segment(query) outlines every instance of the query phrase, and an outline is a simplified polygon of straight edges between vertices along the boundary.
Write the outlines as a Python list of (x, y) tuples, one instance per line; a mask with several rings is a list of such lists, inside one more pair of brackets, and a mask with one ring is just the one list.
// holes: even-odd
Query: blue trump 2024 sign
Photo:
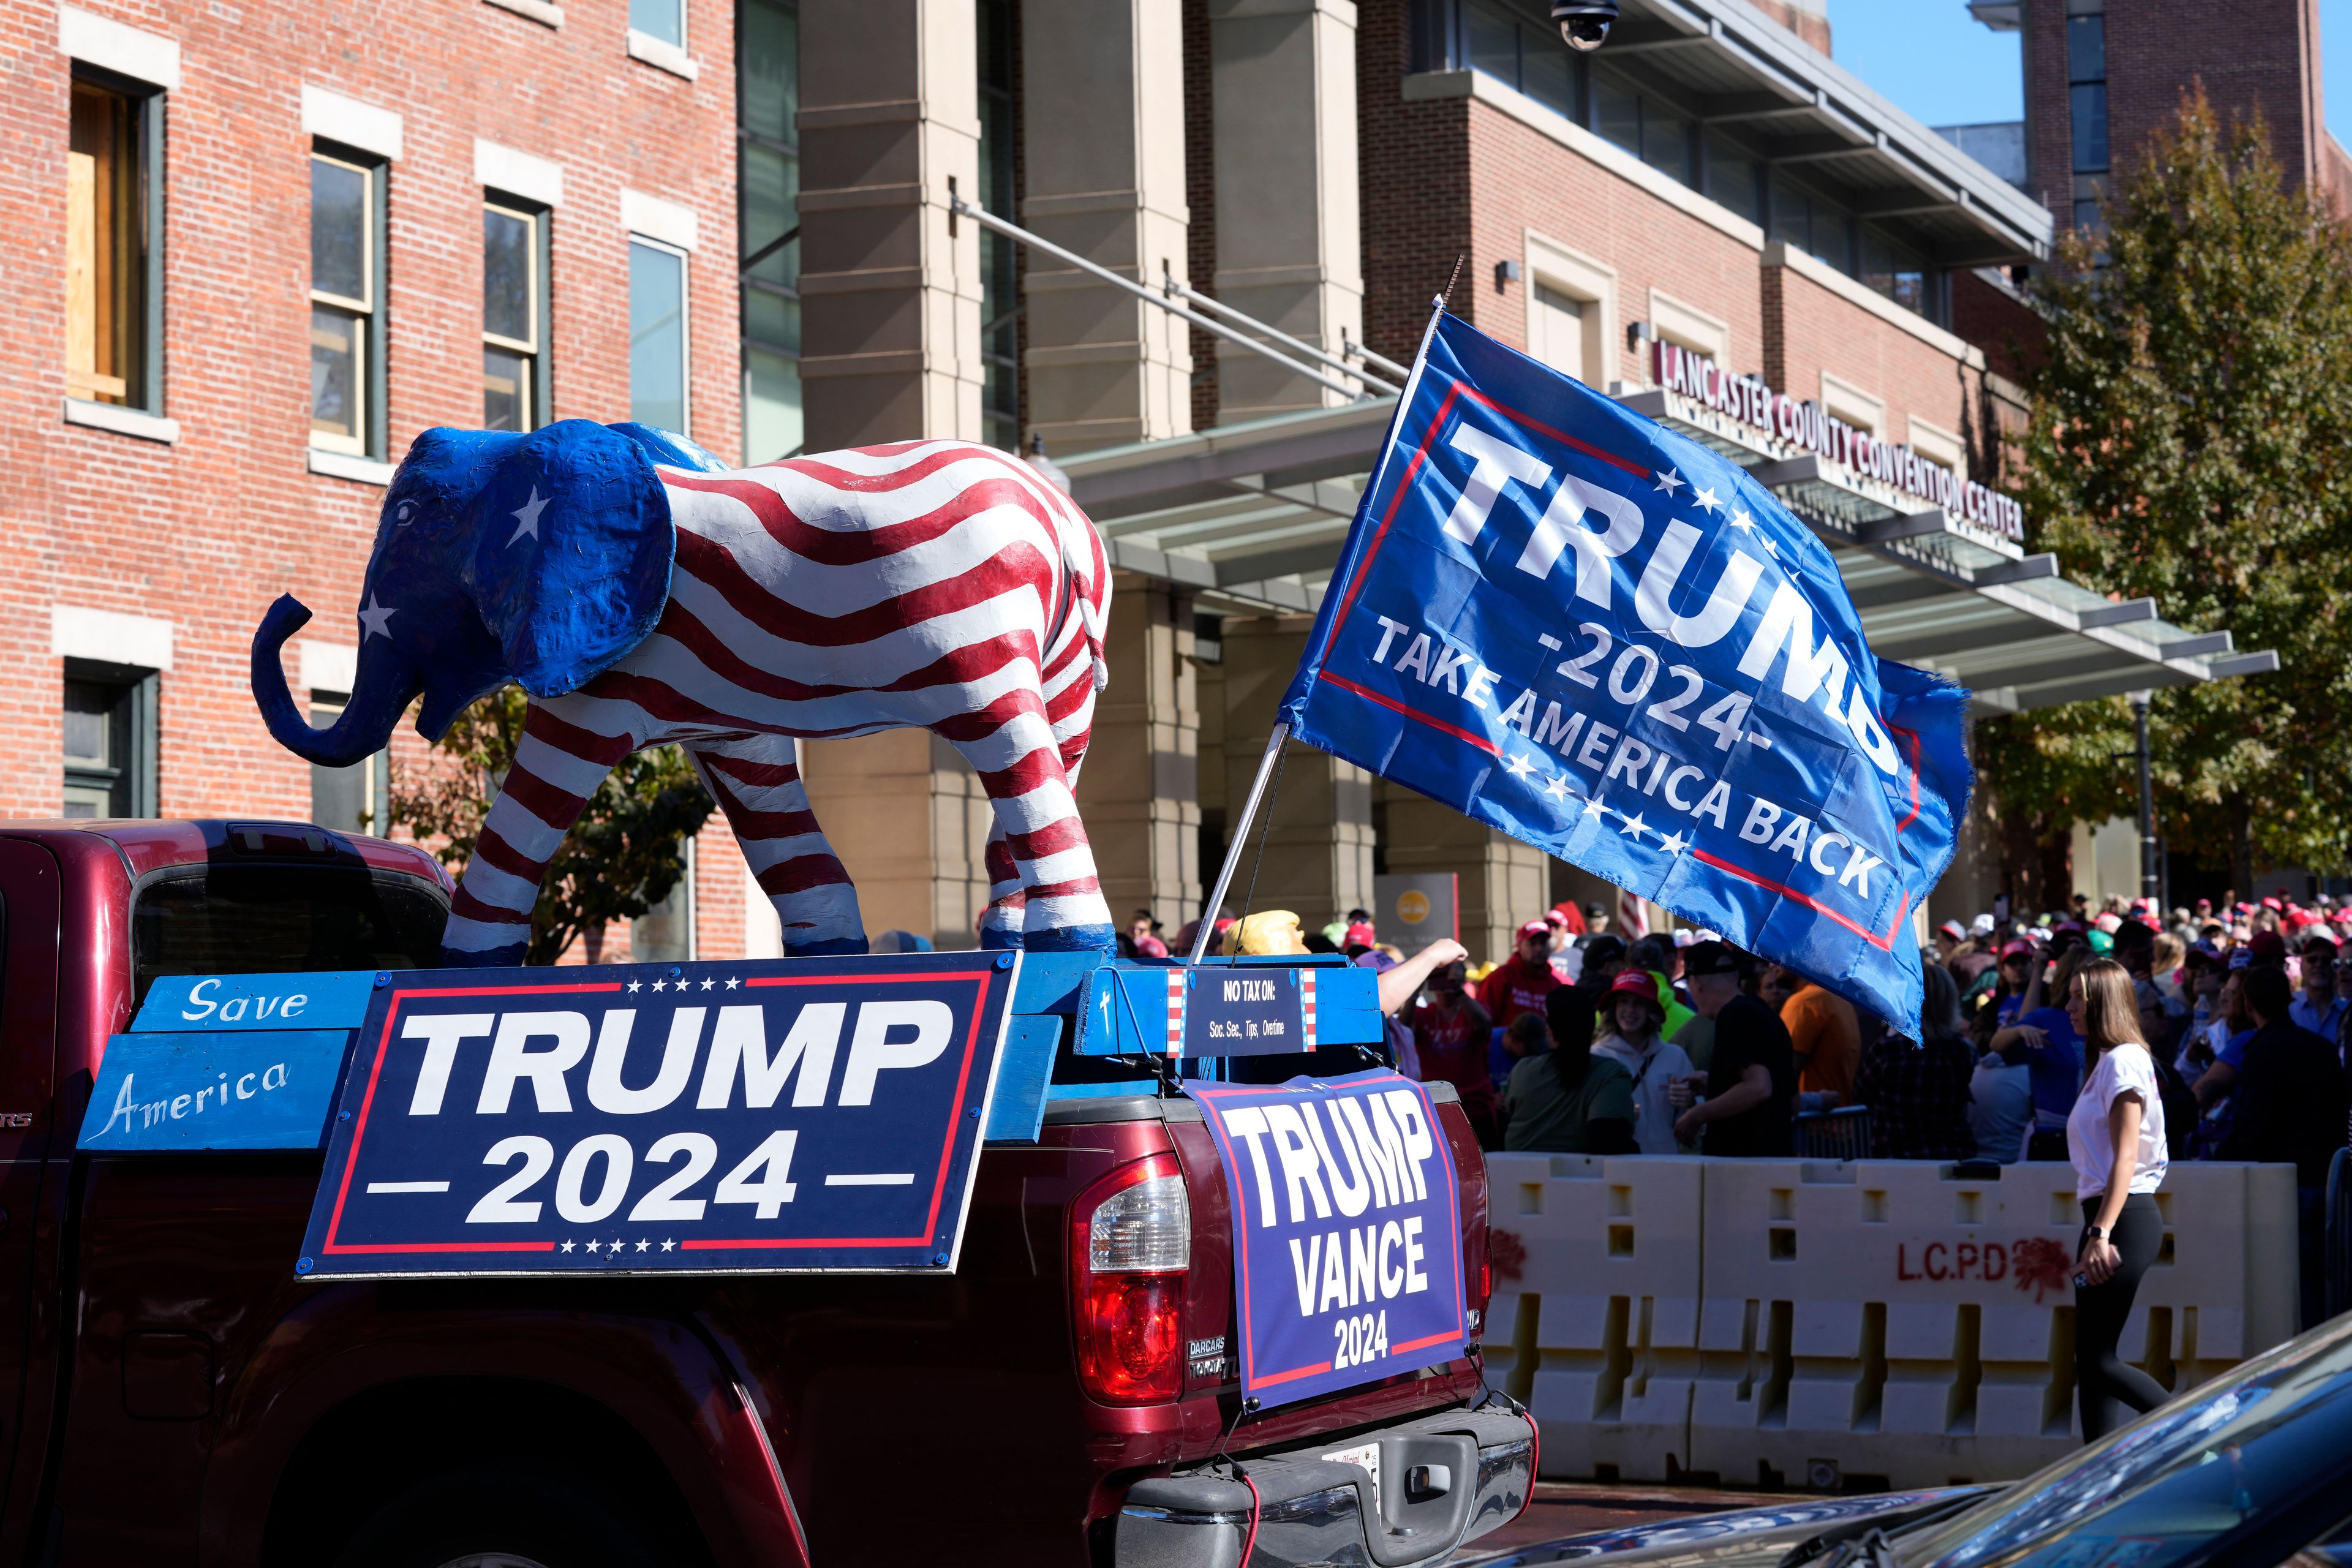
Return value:
[(1830, 552), (1744, 470), (1447, 316), (1433, 329), (1281, 710), (1298, 738), (1421, 792), (1796, 969), (1916, 1037), (1923, 980), (1907, 923), (1949, 861), (1970, 778), (1962, 742), (1966, 692), (1929, 673), (1874, 656)]
[(1466, 1343), (1457, 1176), (1450, 1147), (1424, 1087), (1384, 1069), (1326, 1079), (1298, 1079), (1270, 1088), (1189, 1083), (1217, 1147), (1233, 1206), (1242, 1394), (1268, 1405), (1294, 1402), (1454, 1359)]
[(1018, 955), (973, 952), (546, 971), (403, 973), (375, 994), (347, 1073), (298, 1271), (307, 1276), (953, 1269), (1018, 968)]

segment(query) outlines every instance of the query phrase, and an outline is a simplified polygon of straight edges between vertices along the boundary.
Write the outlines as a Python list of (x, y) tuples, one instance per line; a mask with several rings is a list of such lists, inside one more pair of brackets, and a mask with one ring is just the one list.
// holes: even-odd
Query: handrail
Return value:
[(1327, 365), (1360, 380), (1369, 387), (1378, 387), (1382, 394), (1396, 394), (1401, 386), (1375, 376), (1316, 346), (1283, 332), (1193, 289), (1177, 279), (1163, 267), (1163, 292), (1179, 294), (1221, 315), (1264, 332), (1268, 336)]
[(951, 192), (949, 210), (1097, 276), (1211, 333), (1227, 339), (1353, 401), (1372, 395), (1343, 384), (1260, 342), (1160, 295), (1158, 291), (1066, 249), (968, 202)]

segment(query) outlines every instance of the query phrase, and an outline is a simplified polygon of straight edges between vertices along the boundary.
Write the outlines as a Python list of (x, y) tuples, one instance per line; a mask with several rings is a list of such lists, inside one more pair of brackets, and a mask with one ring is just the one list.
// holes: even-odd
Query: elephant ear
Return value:
[(574, 689), (623, 658), (653, 630), (667, 601), (676, 540), (667, 496), (650, 461), (637, 444), (593, 422), (566, 419), (533, 432), (503, 461), (475, 500), (472, 593), (481, 618), (501, 647), (509, 673), (530, 694), (547, 698)]

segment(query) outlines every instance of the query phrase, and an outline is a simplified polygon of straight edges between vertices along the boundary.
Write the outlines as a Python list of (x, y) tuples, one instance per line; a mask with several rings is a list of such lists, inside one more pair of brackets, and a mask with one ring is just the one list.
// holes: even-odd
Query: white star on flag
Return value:
[(572, 1253), (574, 1249), (574, 1243), (568, 1239), (562, 1243), (560, 1250), (564, 1253)]
[(1723, 503), (1717, 499), (1713, 488), (1696, 489), (1692, 502), (1711, 513), (1720, 509)]
[(625, 1250), (625, 1243), (616, 1238), (613, 1243), (609, 1244), (608, 1251), (613, 1254), (617, 1255)]
[(1621, 834), (1632, 837), (1638, 840), (1648, 830), (1642, 816), (1638, 813), (1624, 817), (1620, 828)]
[(592, 1240), (586, 1244), (586, 1250), (593, 1254), (599, 1251), (599, 1243)]
[(1779, 552), (1778, 546), (1769, 535), (1759, 535), (1760, 540), (1769, 554), (1777, 559)]
[(651, 1245), (649, 1241), (642, 1239), (636, 1244), (636, 1252), (643, 1253), (650, 1250)]
[(1566, 778), (1564, 774), (1550, 778), (1543, 792), (1551, 798), (1564, 800), (1568, 795)]
[(1679, 856), (1687, 846), (1688, 842), (1678, 834), (1669, 834), (1662, 839), (1661, 848), (1671, 856)]
[(1583, 816), (1597, 818), (1604, 816), (1608, 809), (1595, 797), (1587, 799), (1581, 814)]
[(666, 1239), (661, 1245), (661, 1251), (667, 1252), (673, 1250), (676, 1245), (673, 1239)]
[(1752, 517), (1745, 509), (1736, 510), (1730, 521), (1731, 526), (1745, 531), (1752, 531), (1755, 526)]
[(1665, 492), (1672, 498), (1678, 488), (1689, 482), (1681, 478), (1674, 468), (1660, 472), (1654, 472), (1655, 489)]
[(730, 990), (738, 988), (740, 982), (736, 977), (729, 977), (725, 984), (725, 988)]
[(700, 989), (707, 991), (715, 988), (716, 981), (712, 978), (706, 976), (701, 983)]
[(657, 994), (667, 989), (666, 983), (657, 979), (652, 985), (652, 989)]
[(1535, 770), (1531, 762), (1524, 752), (1513, 755), (1506, 766), (1506, 771), (1510, 776), (1521, 778), (1530, 776)]
[(539, 496), (534, 485), (526, 504), (511, 512), (517, 525), (507, 543), (509, 547), (527, 536), (536, 541), (539, 537), (538, 530), (541, 513), (551, 503), (551, 498), (543, 499)]
[(638, 992), (641, 988), (641, 982), (633, 980), (628, 983), (627, 990), (633, 994)]
[(371, 591), (368, 604), (357, 616), (364, 627), (362, 642), (377, 635), (389, 636), (388, 624), (390, 618), (398, 612), (396, 607), (381, 607), (374, 593)]

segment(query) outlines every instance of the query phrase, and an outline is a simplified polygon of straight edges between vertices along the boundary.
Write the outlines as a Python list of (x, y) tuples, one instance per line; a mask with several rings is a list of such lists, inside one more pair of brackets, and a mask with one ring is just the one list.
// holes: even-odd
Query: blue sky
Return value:
[[(1994, 33), (1971, 19), (1963, 0), (1828, 0), (1835, 58), (1898, 106), (1930, 126), (2021, 119), (2018, 35)], [(2323, 85), (2329, 129), (2339, 142), (2352, 147), (2352, 0), (2319, 0), (2324, 58)]]

